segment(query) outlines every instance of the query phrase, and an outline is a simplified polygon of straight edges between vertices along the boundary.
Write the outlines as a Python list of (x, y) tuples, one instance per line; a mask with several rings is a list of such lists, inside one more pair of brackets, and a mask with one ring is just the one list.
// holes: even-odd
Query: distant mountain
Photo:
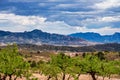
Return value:
[(71, 34), (68, 36), (77, 37), (75, 38), (80, 38), (90, 41), (94, 42), (107, 43), (120, 43), (120, 33), (115, 33), (112, 35), (105, 35), (103, 36), (97, 33), (89, 32), (85, 33), (77, 33)]
[(35, 29), (35, 30), (27, 32), (26, 31), (24, 32), (12, 32), (4, 31), (0, 31), (0, 41), (1, 45), (3, 43), (7, 44), (5, 43), (15, 43), (13, 42), (20, 44), (35, 44), (39, 45), (44, 44), (52, 45), (67, 46), (83, 46), (90, 45), (91, 43), (85, 40), (80, 38), (76, 38), (69, 36), (56, 34), (52, 34), (44, 32), (40, 30)]

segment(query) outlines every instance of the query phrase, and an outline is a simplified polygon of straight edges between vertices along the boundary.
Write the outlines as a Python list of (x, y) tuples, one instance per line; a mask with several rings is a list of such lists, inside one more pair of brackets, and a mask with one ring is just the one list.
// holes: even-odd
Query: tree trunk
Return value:
[(111, 77), (110, 73), (108, 76), (109, 80)]
[(62, 80), (65, 80), (65, 73), (63, 73), (63, 77)]
[(69, 75), (67, 80), (70, 80), (70, 77), (72, 76)]
[(48, 76), (47, 80), (50, 80), (51, 78), (51, 76)]
[(6, 80), (7, 76), (8, 75), (4, 75), (2, 79), (2, 80)]
[(58, 80), (58, 77), (56, 75), (55, 79)]
[(0, 80), (2, 80), (2, 77), (0, 73)]
[(104, 77), (103, 75), (103, 80), (106, 78)]
[(90, 74), (93, 80), (97, 80), (95, 77), (95, 73), (93, 72), (90, 73)]
[(77, 76), (77, 80), (79, 80), (79, 78), (81, 74), (78, 74)]
[(12, 80), (12, 75), (9, 75), (9, 80)]

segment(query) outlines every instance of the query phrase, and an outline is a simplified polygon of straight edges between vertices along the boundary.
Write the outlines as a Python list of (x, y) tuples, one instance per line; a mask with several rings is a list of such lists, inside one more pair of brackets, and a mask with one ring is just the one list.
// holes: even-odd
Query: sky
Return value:
[(99, 33), (102, 35), (110, 35), (115, 33), (116, 32), (120, 32), (120, 0), (0, 0), (0, 30), (10, 31), (15, 32), (19, 32), (30, 31), (35, 29), (39, 29), (45, 32), (62, 34), (68, 35), (67, 34), (82, 32), (92, 32)]

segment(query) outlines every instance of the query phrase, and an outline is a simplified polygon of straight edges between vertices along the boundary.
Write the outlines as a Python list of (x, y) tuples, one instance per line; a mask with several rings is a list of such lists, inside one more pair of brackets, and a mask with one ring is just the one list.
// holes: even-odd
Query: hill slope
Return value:
[(90, 46), (76, 47), (64, 46), (60, 46), (46, 45), (38, 45), (26, 44), (22, 44), (18, 45), (20, 49), (21, 48), (29, 49), (27, 51), (33, 50), (34, 51), (43, 51), (41, 50), (45, 51), (43, 50), (47, 51), (45, 50), (49, 51), (53, 50), (52, 51), (54, 50), (55, 51), (64, 51), (79, 52), (88, 52), (103, 51), (111, 51), (120, 52), (120, 44), (116, 43), (110, 43), (108, 44), (101, 44)]
[(27, 32), (20, 32), (18, 33), (14, 32), (0, 31), (0, 43), (12, 43), (14, 42), (19, 44), (23, 44), (27, 43), (30, 44), (35, 44), (39, 45), (44, 44), (54, 45), (67, 46), (65, 45), (69, 46), (73, 45), (78, 46), (82, 46), (89, 45), (89, 42), (86, 41), (80, 38), (76, 38), (68, 36), (56, 34), (52, 34), (44, 32), (43, 32), (40, 30), (35, 29), (35, 30)]
[(82, 38), (89, 41), (95, 42), (108, 43), (120, 43), (120, 33), (116, 33), (112, 35), (105, 35), (103, 36), (97, 33), (88, 32), (86, 33), (76, 33), (68, 35), (70, 36), (78, 38)]

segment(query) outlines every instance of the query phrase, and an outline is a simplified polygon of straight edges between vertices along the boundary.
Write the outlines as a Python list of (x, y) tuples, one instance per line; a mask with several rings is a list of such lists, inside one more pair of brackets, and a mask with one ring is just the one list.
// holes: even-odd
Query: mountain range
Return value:
[(68, 35), (70, 36), (78, 38), (80, 38), (84, 39), (88, 41), (102, 43), (120, 43), (120, 33), (117, 32), (112, 35), (101, 35), (97, 33), (89, 32), (85, 33), (75, 33)]
[(76, 33), (68, 35), (63, 35), (51, 33), (44, 32), (40, 30), (36, 29), (32, 31), (18, 32), (14, 32), (4, 31), (0, 31), (0, 44), (16, 43), (19, 44), (33, 44), (42, 45), (44, 44), (48, 45), (63, 46), (86, 46), (93, 45), (101, 43), (120, 43), (120, 33), (116, 33), (112, 35), (105, 35), (103, 36), (97, 33), (90, 32), (84, 33)]
[(40, 45), (45, 44), (50, 45), (69, 46), (84, 46), (89, 45), (92, 43), (90, 42), (89, 42), (83, 39), (79, 38), (77, 38), (69, 36), (57, 34), (53, 34), (41, 31), (41, 30), (36, 29), (32, 31), (18, 32), (14, 32), (4, 31), (0, 31), (0, 43), (3, 44), (13, 43), (22, 44), (35, 44)]

